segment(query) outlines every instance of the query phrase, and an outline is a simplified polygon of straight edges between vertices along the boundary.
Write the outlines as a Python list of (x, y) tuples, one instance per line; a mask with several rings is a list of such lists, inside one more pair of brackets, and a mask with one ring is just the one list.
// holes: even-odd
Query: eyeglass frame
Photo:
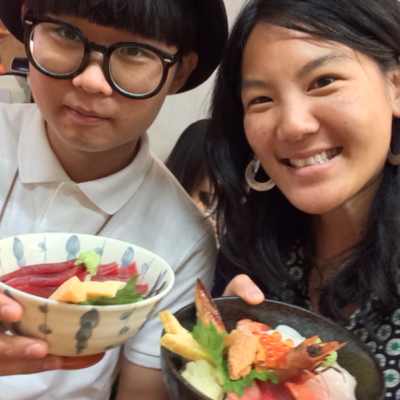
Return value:
[[(131, 99), (148, 99), (158, 94), (165, 84), (168, 75), (169, 69), (178, 62), (179, 55), (179, 51), (174, 55), (149, 44), (135, 41), (121, 41), (109, 46), (99, 43), (90, 41), (80, 29), (67, 22), (54, 17), (38, 16), (33, 15), (32, 11), (30, 11), (23, 17), (24, 29), (24, 43), (28, 61), (39, 71), (49, 77), (62, 80), (73, 79), (82, 73), (86, 68), (90, 61), (91, 52), (100, 52), (103, 56), (103, 64), (102, 68), (104, 76), (111, 87), (118, 93)], [(30, 46), (31, 35), (34, 28), (41, 23), (53, 23), (72, 30), (79, 36), (84, 46), (84, 53), (82, 61), (79, 67), (73, 73), (65, 74), (55, 74), (50, 72), (39, 65), (34, 58)], [(133, 45), (136, 47), (152, 51), (155, 55), (159, 57), (163, 67), (163, 74), (160, 82), (156, 89), (149, 93), (145, 94), (133, 94), (123, 90), (116, 84), (112, 77), (110, 69), (110, 60), (113, 52), (119, 48), (128, 46)]]

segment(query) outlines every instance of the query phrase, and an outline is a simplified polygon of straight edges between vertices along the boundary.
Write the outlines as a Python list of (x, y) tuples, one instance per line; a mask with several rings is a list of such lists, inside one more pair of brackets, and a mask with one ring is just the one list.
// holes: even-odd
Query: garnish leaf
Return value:
[(101, 256), (94, 251), (96, 250), (91, 250), (89, 251), (80, 253), (77, 259), (74, 264), (75, 265), (79, 265), (84, 264), (86, 268), (90, 275), (91, 276), (96, 275), (98, 267), (100, 264), (101, 260)]
[(224, 380), (223, 390), (229, 392), (236, 392), (236, 393), (240, 399), (242, 397), (247, 386), (252, 386), (255, 378), (264, 381), (270, 381), (277, 384), (279, 380), (273, 371), (260, 372), (254, 369), (245, 377), (235, 381), (230, 380), (228, 372), (227, 362), (224, 357), (225, 347), (223, 340), (227, 334), (227, 333), (222, 334), (218, 332), (213, 323), (211, 323), (207, 326), (205, 326), (199, 321), (194, 327), (191, 333), (193, 337), (208, 353), (213, 360)]
[(90, 298), (85, 301), (80, 302), (81, 305), (102, 305), (100, 306), (109, 305), (117, 305), (134, 303), (143, 300), (143, 295), (135, 292), (135, 287), (137, 279), (139, 275), (136, 275), (130, 279), (126, 285), (121, 289), (117, 291), (115, 297), (111, 298), (103, 296), (99, 296), (92, 298)]

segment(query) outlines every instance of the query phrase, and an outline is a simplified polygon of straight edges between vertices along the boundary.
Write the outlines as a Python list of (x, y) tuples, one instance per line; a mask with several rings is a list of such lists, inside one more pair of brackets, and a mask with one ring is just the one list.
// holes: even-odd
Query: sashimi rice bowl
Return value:
[(79, 357), (100, 354), (120, 345), (137, 333), (146, 322), (154, 316), (157, 305), (171, 289), (174, 283), (174, 274), (172, 269), (162, 258), (147, 250), (129, 243), (113, 239), (90, 235), (63, 233), (39, 233), (12, 237), (0, 240), (0, 292), (20, 303), (23, 308), (23, 315), (20, 321), (6, 326), (13, 334), (40, 338), (47, 341), (50, 354), (71, 357)]
[(213, 300), (202, 284), (198, 281), (195, 294), (195, 304), (182, 309), (173, 315), (167, 309), (159, 314), (165, 329), (160, 342), (162, 349), (162, 367), (166, 384), (172, 399), (250, 400), (384, 400), (385, 388), (383, 374), (377, 361), (366, 346), (345, 329), (318, 315), (300, 308), (277, 302), (266, 301), (259, 305), (252, 306), (237, 298), (222, 298)]

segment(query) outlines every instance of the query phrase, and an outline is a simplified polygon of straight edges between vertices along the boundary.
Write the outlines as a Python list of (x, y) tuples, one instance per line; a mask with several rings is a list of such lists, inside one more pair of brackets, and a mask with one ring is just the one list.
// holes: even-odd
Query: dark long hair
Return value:
[(176, 45), (182, 54), (188, 53), (193, 47), (195, 32), (195, 16), (190, 1), (184, 0), (25, 0), (24, 4), (38, 15), (49, 13), (57, 15), (65, 14), (83, 18), (102, 26), (113, 27), (135, 33), (152, 40), (163, 42), (169, 45)]
[[(248, 274), (269, 297), (277, 298), (284, 301), (295, 293), (294, 302), (303, 306), (306, 300), (288, 271), (287, 262), (294, 244), (298, 239), (305, 250), (307, 263), (304, 269), (306, 277), (315, 265), (315, 246), (310, 215), (298, 210), (289, 202), (278, 188), (262, 193), (248, 189), (244, 176), (246, 167), (254, 155), (246, 139), (243, 124), (244, 112), (240, 96), (241, 64), (244, 49), (251, 32), (258, 23), (266, 22), (315, 35), (344, 44), (372, 58), (384, 72), (397, 67), (400, 50), (400, 4), (395, 0), (251, 0), (243, 10), (232, 31), (223, 61), (218, 75), (212, 103), (212, 122), (210, 127), (207, 148), (213, 175), (213, 182), (218, 200), (217, 215), (221, 249), (217, 272), (226, 282), (239, 273)], [(339, 270), (321, 295), (320, 310), (325, 315), (341, 322), (346, 318), (341, 311), (345, 305), (357, 302), (360, 306), (366, 325), (370, 327), (395, 308), (400, 300), (396, 284), (400, 262), (400, 185), (398, 169), (387, 163), (380, 186), (370, 207), (365, 237), (340, 262)], [(396, 146), (399, 137), (398, 120), (393, 123), (392, 148)], [(381, 311), (377, 314), (370, 312), (369, 303), (373, 297), (375, 306)], [(261, 168), (256, 180), (263, 181), (269, 179)]]
[(165, 163), (167, 167), (177, 179), (192, 198), (202, 186), (204, 182), (208, 177), (208, 169), (206, 163), (205, 148), (205, 140), (209, 125), (210, 120), (200, 120), (187, 127), (178, 140)]

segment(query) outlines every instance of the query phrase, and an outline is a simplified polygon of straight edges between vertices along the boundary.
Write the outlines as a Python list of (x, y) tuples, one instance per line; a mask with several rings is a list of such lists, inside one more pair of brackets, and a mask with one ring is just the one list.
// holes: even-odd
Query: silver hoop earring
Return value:
[(272, 179), (266, 182), (262, 183), (258, 182), (255, 180), (255, 176), (260, 166), (260, 162), (256, 156), (255, 157), (249, 164), (246, 169), (245, 176), (247, 182), (250, 187), (255, 190), (261, 192), (271, 190), (274, 186), (275, 188), (275, 183)]
[(389, 163), (395, 166), (396, 166), (400, 165), (400, 154), (398, 155), (393, 154), (390, 148), (389, 150), (388, 157), (387, 159)]

